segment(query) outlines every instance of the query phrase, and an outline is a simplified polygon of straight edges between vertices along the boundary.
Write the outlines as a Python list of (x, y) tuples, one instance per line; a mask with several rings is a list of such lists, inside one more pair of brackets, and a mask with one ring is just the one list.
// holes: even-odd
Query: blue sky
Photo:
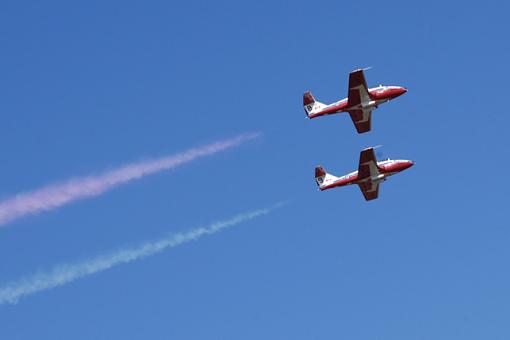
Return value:
[[(28, 297), (15, 305), (0, 305), (0, 338), (11, 339), (205, 339), (508, 339), (510, 305), (508, 264), (510, 235), (507, 219), (508, 118), (506, 106), (509, 59), (507, 5), (502, 2), (462, 4), (443, 2), (251, 2), (124, 2), (4, 1), (0, 15), (1, 68), (0, 199), (68, 178), (97, 173), (134, 161), (166, 155), (245, 132), (260, 131), (263, 137), (217, 155), (125, 185), (99, 197), (76, 202), (61, 209), (15, 221), (0, 230), (0, 283), (10, 282), (61, 263), (77, 261), (257, 209), (289, 200), (283, 208), (222, 233)], [(346, 96), (348, 71), (373, 65), (366, 75), (369, 84), (404, 85), (410, 92), (374, 112), (372, 133), (358, 136), (346, 114), (308, 121), (302, 109), (302, 92), (311, 90), (319, 101), (330, 102)], [(355, 186), (318, 193), (313, 178), (313, 167), (319, 163), (336, 175), (356, 170), (360, 149), (380, 144), (380, 157), (412, 159), (417, 165), (381, 185), (380, 199), (367, 204)]]

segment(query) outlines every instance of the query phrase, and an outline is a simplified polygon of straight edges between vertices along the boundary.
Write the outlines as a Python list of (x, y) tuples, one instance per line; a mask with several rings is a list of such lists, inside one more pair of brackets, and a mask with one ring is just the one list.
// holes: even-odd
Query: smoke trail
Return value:
[(19, 299), (39, 292), (61, 286), (83, 277), (106, 270), (118, 265), (131, 262), (160, 252), (168, 248), (172, 248), (191, 241), (197, 240), (203, 236), (213, 234), (224, 229), (269, 213), (283, 204), (281, 203), (271, 208), (261, 209), (235, 216), (227, 220), (214, 223), (206, 227), (202, 227), (179, 233), (170, 235), (165, 238), (151, 242), (147, 242), (137, 247), (124, 249), (119, 250), (109, 254), (100, 256), (80, 262), (69, 264), (58, 265), (48, 272), (40, 272), (30, 277), (26, 278), (0, 286), (0, 304), (4, 304), (9, 303), (13, 304), (17, 303)]
[(99, 195), (115, 187), (150, 174), (173, 168), (201, 157), (208, 156), (235, 146), (259, 136), (259, 133), (241, 135), (231, 139), (220, 141), (200, 147), (195, 148), (170, 156), (131, 164), (106, 172), (100, 175), (72, 179), (66, 182), (53, 184), (28, 193), (23, 193), (0, 202), (0, 225), (5, 224), (18, 218), (31, 214), (35, 214), (43, 211), (55, 209), (70, 202), (83, 198)]

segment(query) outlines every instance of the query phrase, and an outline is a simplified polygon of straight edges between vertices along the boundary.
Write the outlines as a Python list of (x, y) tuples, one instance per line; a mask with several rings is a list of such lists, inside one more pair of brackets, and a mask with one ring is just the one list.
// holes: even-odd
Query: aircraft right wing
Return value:
[(364, 196), (367, 201), (375, 199), (378, 197), (379, 187), (379, 182), (371, 180), (376, 177), (380, 174), (379, 169), (377, 166), (377, 162), (374, 151), (374, 148), (371, 147), (361, 151), (360, 156), (358, 171), (358, 180), (360, 181), (358, 184), (360, 189)]
[(364, 180), (364, 179), (377, 177), (379, 174), (379, 170), (377, 166), (377, 162), (374, 151), (374, 148), (370, 147), (361, 151), (360, 155), (358, 171), (358, 180)]
[(352, 71), (349, 75), (348, 100), (348, 106), (350, 107), (361, 106), (362, 103), (366, 103), (370, 102), (370, 98), (367, 84), (365, 78), (363, 69), (357, 69), (359, 70)]
[(349, 75), (348, 102), (348, 107), (352, 108), (348, 111), (358, 133), (364, 133), (371, 130), (371, 109), (364, 109), (362, 108), (371, 101), (363, 69), (353, 71)]

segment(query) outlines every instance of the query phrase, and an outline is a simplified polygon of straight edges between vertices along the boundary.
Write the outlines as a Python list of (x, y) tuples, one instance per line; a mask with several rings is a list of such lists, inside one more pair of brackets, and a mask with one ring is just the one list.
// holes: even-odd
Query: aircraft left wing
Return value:
[(373, 182), (369, 179), (368, 181), (361, 183), (358, 184), (361, 191), (364, 196), (365, 200), (369, 201), (378, 198), (379, 190), (379, 182)]
[(367, 132), (371, 130), (371, 116), (372, 110), (367, 110), (358, 109), (354, 110), (350, 110), (348, 111), (351, 118), (355, 126), (358, 133), (363, 133)]

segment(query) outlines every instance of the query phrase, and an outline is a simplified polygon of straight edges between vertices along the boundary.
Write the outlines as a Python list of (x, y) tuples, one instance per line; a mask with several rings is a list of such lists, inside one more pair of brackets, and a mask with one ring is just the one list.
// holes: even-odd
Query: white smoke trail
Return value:
[(238, 136), (234, 138), (213, 143), (185, 151), (174, 155), (127, 165), (96, 176), (91, 176), (72, 179), (63, 183), (52, 184), (34, 191), (16, 195), (15, 197), (0, 201), (0, 225), (4, 224), (27, 215), (54, 209), (79, 199), (99, 195), (120, 185), (150, 174), (173, 168), (201, 157), (212, 155), (218, 152), (238, 145), (248, 140), (258, 137), (260, 133), (252, 133)]
[(213, 234), (221, 230), (269, 213), (282, 205), (281, 203), (271, 208), (261, 209), (235, 216), (227, 220), (214, 223), (206, 227), (197, 228), (189, 231), (170, 235), (162, 239), (145, 243), (137, 247), (124, 249), (119, 250), (109, 254), (100, 256), (80, 262), (55, 266), (50, 272), (40, 272), (32, 276), (13, 282), (5, 284), (0, 286), (0, 304), (4, 304), (9, 303), (13, 304), (17, 303), (19, 299), (39, 292), (67, 284), (80, 278), (109, 269), (120, 264), (127, 263), (155, 254), (169, 248), (175, 247), (185, 243), (199, 239), (203, 236)]

